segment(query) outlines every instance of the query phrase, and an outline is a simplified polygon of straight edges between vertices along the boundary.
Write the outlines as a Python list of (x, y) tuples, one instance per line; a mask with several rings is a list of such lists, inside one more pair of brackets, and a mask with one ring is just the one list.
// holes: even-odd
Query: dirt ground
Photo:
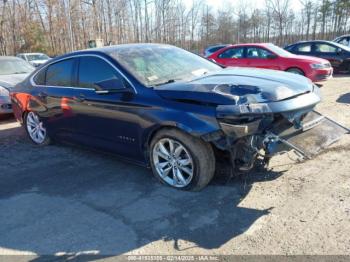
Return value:
[[(26, 139), (23, 131), (12, 118), (0, 120), (0, 254), (31, 254), (40, 256), (46, 254), (101, 254), (110, 256), (122, 254), (146, 254), (150, 255), (165, 254), (187, 255), (202, 254), (287, 254), (291, 255), (304, 254), (350, 254), (350, 142), (349, 134), (324, 153), (309, 161), (296, 164), (286, 155), (273, 158), (269, 170), (256, 172), (228, 181), (218, 177), (203, 191), (196, 193), (178, 191), (158, 184), (149, 170), (119, 161), (113, 157), (71, 147), (58, 145), (40, 148), (33, 145)], [(337, 77), (326, 82), (321, 89), (324, 98), (317, 110), (350, 128), (350, 77)]]

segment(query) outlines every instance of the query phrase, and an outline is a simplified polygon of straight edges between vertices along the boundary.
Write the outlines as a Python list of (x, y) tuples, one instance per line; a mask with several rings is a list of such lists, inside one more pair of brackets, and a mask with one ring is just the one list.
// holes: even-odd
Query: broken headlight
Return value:
[(225, 112), (226, 116), (228, 112), (229, 113), (233, 115), (256, 114), (273, 113), (268, 104), (264, 103), (251, 103), (251, 104), (231, 105), (221, 105), (217, 107), (218, 117), (223, 117), (225, 116), (220, 116), (220, 112)]

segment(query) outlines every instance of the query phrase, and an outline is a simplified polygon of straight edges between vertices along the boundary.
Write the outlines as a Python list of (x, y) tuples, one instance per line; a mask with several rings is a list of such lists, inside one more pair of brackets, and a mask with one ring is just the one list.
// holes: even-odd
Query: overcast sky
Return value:
[[(213, 7), (214, 10), (221, 9), (225, 6), (230, 5), (233, 7), (235, 7), (240, 1), (243, 2), (247, 2), (247, 3), (249, 6), (263, 9), (265, 6), (265, 0), (206, 0), (207, 4)], [(300, 10), (302, 7), (302, 6), (299, 0), (290, 0), (290, 4), (292, 9), (296, 11)], [(186, 1), (184, 2), (190, 5), (191, 5), (191, 1)]]

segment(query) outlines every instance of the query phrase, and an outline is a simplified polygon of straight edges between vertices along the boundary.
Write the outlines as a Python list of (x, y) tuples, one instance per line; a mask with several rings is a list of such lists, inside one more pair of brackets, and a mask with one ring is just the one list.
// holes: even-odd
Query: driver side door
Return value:
[(124, 78), (108, 60), (98, 56), (83, 56), (79, 58), (76, 83), (77, 87), (80, 91), (76, 101), (80, 102), (76, 104), (73, 110), (78, 117), (80, 144), (83, 144), (115, 153), (123, 157), (141, 160), (143, 156), (139, 146), (139, 137), (140, 127), (138, 113), (139, 108), (136, 101), (137, 97), (134, 89), (129, 86)]
[(251, 67), (262, 68), (268, 69), (281, 70), (281, 69), (278, 56), (267, 50), (267, 49), (255, 46), (247, 46), (246, 48), (246, 52), (247, 66)]

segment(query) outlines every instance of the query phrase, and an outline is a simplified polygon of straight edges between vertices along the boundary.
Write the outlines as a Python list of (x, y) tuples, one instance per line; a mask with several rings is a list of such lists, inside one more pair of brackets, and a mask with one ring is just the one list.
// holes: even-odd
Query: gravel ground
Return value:
[[(268, 171), (258, 171), (227, 181), (223, 178), (217, 178), (204, 190), (197, 193), (181, 192), (158, 184), (148, 170), (122, 162), (113, 157), (72, 147), (58, 145), (39, 148), (29, 143), (19, 125), (10, 118), (3, 118), (0, 123), (0, 254), (30, 254), (38, 256), (48, 254), (72, 254), (77, 253), (110, 255), (129, 254), (174, 254), (178, 255), (211, 254), (285, 254), (294, 255), (305, 254), (350, 255), (350, 140), (348, 135), (329, 149), (312, 160), (296, 164), (286, 155), (273, 158)], [(317, 110), (350, 128), (350, 77), (337, 77), (326, 82), (321, 88), (324, 98)]]

